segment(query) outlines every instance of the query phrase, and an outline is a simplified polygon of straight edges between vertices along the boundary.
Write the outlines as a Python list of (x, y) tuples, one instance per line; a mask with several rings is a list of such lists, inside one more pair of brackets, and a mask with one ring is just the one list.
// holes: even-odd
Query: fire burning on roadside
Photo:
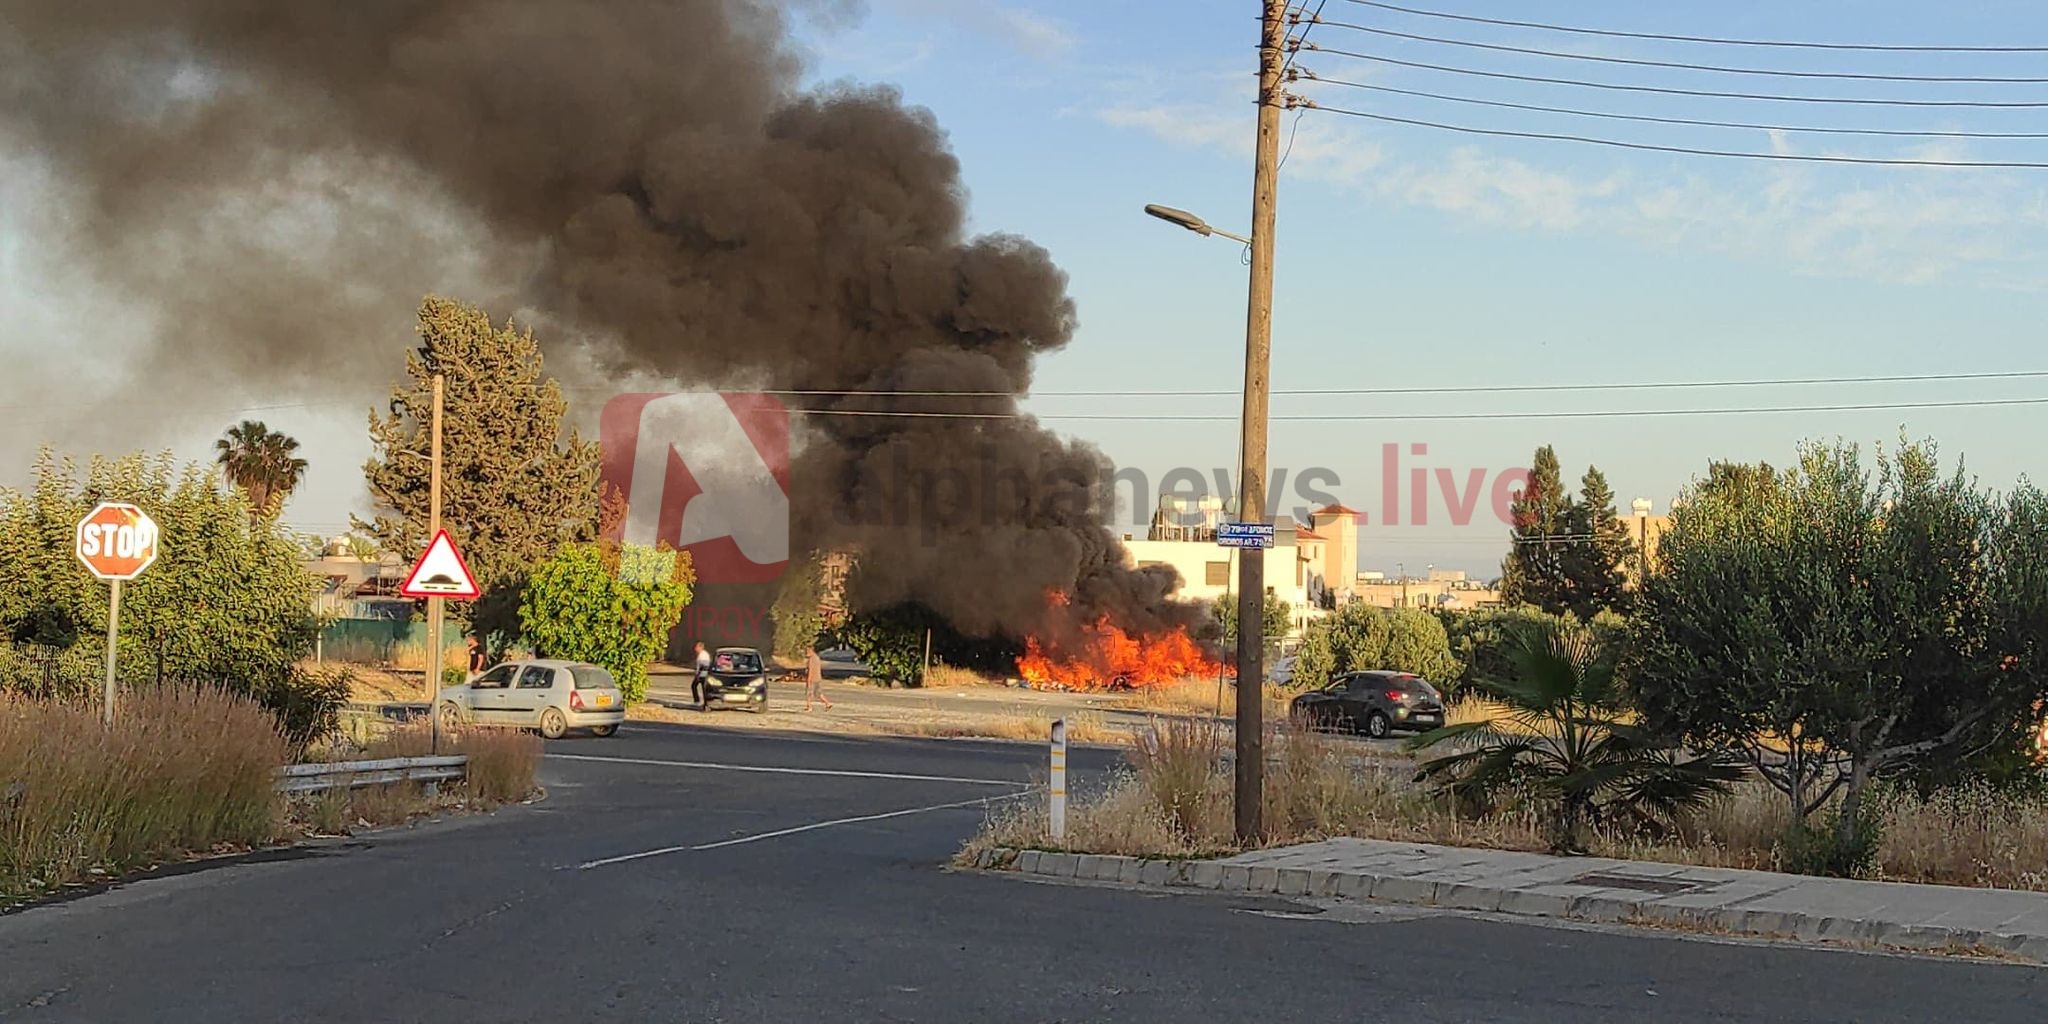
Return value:
[(1074, 690), (1138, 689), (1168, 684), (1190, 677), (1213, 677), (1225, 671), (1225, 666), (1209, 656), (1198, 643), (1183, 626), (1152, 635), (1133, 635), (1104, 616), (1087, 629), (1076, 650), (1051, 651), (1035, 636), (1026, 638), (1026, 651), (1016, 662), (1020, 676), (1036, 687), (1056, 687)]

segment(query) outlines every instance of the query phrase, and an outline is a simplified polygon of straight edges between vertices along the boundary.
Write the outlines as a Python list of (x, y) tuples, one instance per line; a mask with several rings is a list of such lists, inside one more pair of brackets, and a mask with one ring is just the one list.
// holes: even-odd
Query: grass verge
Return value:
[[(1219, 759), (1231, 742), (1222, 724), (1202, 719), (1168, 719), (1132, 738), (1124, 766), (1070, 802), (1064, 842), (1050, 839), (1043, 802), (1012, 804), (994, 813), (961, 853), (965, 863), (987, 848), (1040, 849), (1167, 858), (1216, 856), (1240, 851), (1233, 835), (1231, 772)], [(1414, 767), (1365, 756), (1353, 743), (1283, 725), (1268, 738), (1269, 765), (1265, 774), (1262, 846), (1284, 845), (1341, 836), (1542, 852), (1548, 849), (1545, 819), (1537, 805), (1508, 799), (1499, 810), (1478, 817), (1461, 815), (1437, 792), (1413, 782)], [(1882, 790), (1869, 807), (1883, 822), (1871, 877), (1883, 880), (2048, 891), (2048, 800), (1968, 786), (1924, 797), (1905, 789)], [(1791, 823), (1784, 798), (1754, 781), (1694, 812), (1681, 815), (1653, 834), (1594, 830), (1588, 852), (1599, 856), (1772, 871), (1788, 869), (1784, 840)]]
[(184, 856), (240, 849), (271, 842), (283, 821), (273, 775), (290, 750), (272, 715), (251, 701), (212, 690), (162, 688), (128, 691), (111, 726), (103, 725), (98, 705), (0, 698), (0, 898), (23, 898), (148, 867)]

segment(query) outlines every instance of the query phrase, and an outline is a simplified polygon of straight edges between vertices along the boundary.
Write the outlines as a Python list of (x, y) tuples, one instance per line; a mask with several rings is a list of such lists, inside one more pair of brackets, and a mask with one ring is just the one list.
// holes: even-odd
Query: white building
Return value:
[[(1128, 563), (1138, 567), (1161, 566), (1173, 568), (1181, 580), (1176, 596), (1184, 600), (1211, 601), (1235, 592), (1240, 558), (1260, 551), (1219, 546), (1214, 539), (1215, 527), (1222, 519), (1222, 504), (1211, 498), (1192, 504), (1170, 497), (1162, 498), (1149, 539), (1122, 538)], [(1328, 539), (1284, 516), (1276, 520), (1273, 546), (1262, 551), (1265, 587), (1290, 606), (1296, 636), (1308, 619), (1324, 614), (1319, 602), (1326, 587), (1324, 573)]]

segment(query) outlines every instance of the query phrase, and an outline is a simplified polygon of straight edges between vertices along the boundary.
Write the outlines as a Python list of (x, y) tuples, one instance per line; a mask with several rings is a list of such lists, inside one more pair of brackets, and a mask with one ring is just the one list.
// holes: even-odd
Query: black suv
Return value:
[(1316, 728), (1361, 732), (1373, 738), (1384, 738), (1397, 729), (1421, 732), (1438, 728), (1446, 723), (1441, 693), (1417, 675), (1387, 671), (1366, 671), (1342, 674), (1324, 688), (1297, 696), (1290, 705), (1296, 719)]

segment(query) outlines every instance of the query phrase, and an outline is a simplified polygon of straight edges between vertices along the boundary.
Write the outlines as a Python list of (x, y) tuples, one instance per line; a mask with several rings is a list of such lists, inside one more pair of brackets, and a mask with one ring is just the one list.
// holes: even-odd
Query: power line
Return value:
[(1711, 149), (1632, 142), (1569, 134), (1481, 128), (1357, 111), (1323, 105), (1310, 100), (1301, 100), (1311, 108), (1350, 116), (1466, 134), (1573, 142), (1618, 148), (1689, 155), (1747, 159), (1880, 166), (1908, 166), (1953, 168), (2048, 169), (2048, 163), (2020, 161), (1965, 161), (1915, 158), (1870, 158), (1815, 154), (1787, 154)]
[[(1281, 70), (1281, 79), (1283, 83), (1289, 80), (1300, 51), (1299, 46), (1305, 42), (1316, 25), (1322, 23), (1321, 13), (1329, 0), (1318, 0), (1316, 11), (1307, 18), (1307, 27), (1303, 28), (1299, 36), (1294, 38)], [(1283, 169), (1290, 155), (1301, 120), (1306, 115), (1306, 109), (1300, 109), (1290, 124), (1288, 138), (1275, 170)], [(1299, 24), (1299, 12), (1291, 16)]]
[[(1272, 395), (1298, 397), (1368, 397), (1575, 393), (1584, 392), (1679, 390), (1767, 387), (1941, 383), (2048, 378), (2046, 371), (1996, 371), (1758, 379), (1623, 382), (1580, 384), (1532, 384), (1274, 389)], [(1238, 389), (1080, 390), (1044, 391), (1022, 395), (1004, 391), (778, 389), (735, 389), (744, 393), (786, 397), (839, 398), (978, 398), (982, 399), (1077, 398), (1219, 398), (1240, 396)], [(237, 415), (250, 412), (362, 407), (367, 403), (356, 399), (326, 399), (284, 403), (191, 410), (195, 413)], [(564, 385), (559, 389), (566, 394), (619, 394), (610, 387)], [(48, 407), (12, 406), (9, 411), (44, 412)]]
[(1301, 79), (1334, 86), (1472, 105), (1643, 123), (1726, 128), (1792, 133), (1897, 137), (2042, 140), (2048, 138), (2048, 132), (1993, 132), (1849, 128), (1797, 125), (1787, 125), (1639, 115), (1493, 100), (1408, 89), (1322, 77), (1307, 69), (1296, 68), (1295, 72)]
[(2048, 109), (2048, 101), (1930, 100), (1795, 96), (1623, 84), (1492, 71), (1404, 60), (1305, 43), (1302, 49), (1385, 64), (1477, 77), (1618, 91), (1699, 97), (1800, 103), (1911, 107), (2004, 109)]
[[(1270, 394), (1293, 396), (1374, 396), (1530, 393), (1632, 390), (1694, 389), (1744, 387), (1842, 385), (1949, 382), (2048, 378), (2048, 370), (2040, 371), (2002, 371), (1784, 378), (1558, 384), (1463, 385), (1362, 388), (1273, 389)], [(1075, 390), (1034, 392), (1026, 396), (1003, 391), (901, 390), (811, 390), (766, 390), (746, 392), (784, 397), (910, 397), (1015, 398), (1080, 397), (1235, 397), (1241, 393), (1236, 389), (1183, 390)], [(576, 388), (566, 390), (585, 391), (602, 389)]]
[(1901, 44), (1868, 44), (1727, 38), (1589, 28), (1540, 22), (1491, 18), (1400, 6), (1375, 0), (1345, 0), (1353, 4), (1423, 17), (1499, 26), (1536, 29), (1593, 36), (1740, 46), (1878, 52), (1991, 53), (2048, 53), (2048, 46), (1992, 46)]
[(1331, 27), (1420, 42), (1553, 58), (1631, 66), (1663, 68), (1728, 74), (1813, 79), (1962, 84), (2048, 84), (2048, 78), (1997, 76), (1936, 76), (1764, 69), (1576, 53), (1424, 35), (1337, 21), (1318, 21)]
[[(1369, 413), (1363, 414), (1300, 414), (1271, 416), (1271, 420), (1303, 422), (1415, 421), (1454, 421), (1709, 416), (1716, 415), (1885, 411), (2009, 407), (2048, 405), (2048, 397), (2037, 398), (1858, 404), (1631, 410), (1577, 410), (1536, 412)], [(1055, 414), (803, 409), (788, 410), (799, 415), (977, 420), (1027, 419), (1069, 421), (1206, 422), (1237, 422), (1238, 414)]]

